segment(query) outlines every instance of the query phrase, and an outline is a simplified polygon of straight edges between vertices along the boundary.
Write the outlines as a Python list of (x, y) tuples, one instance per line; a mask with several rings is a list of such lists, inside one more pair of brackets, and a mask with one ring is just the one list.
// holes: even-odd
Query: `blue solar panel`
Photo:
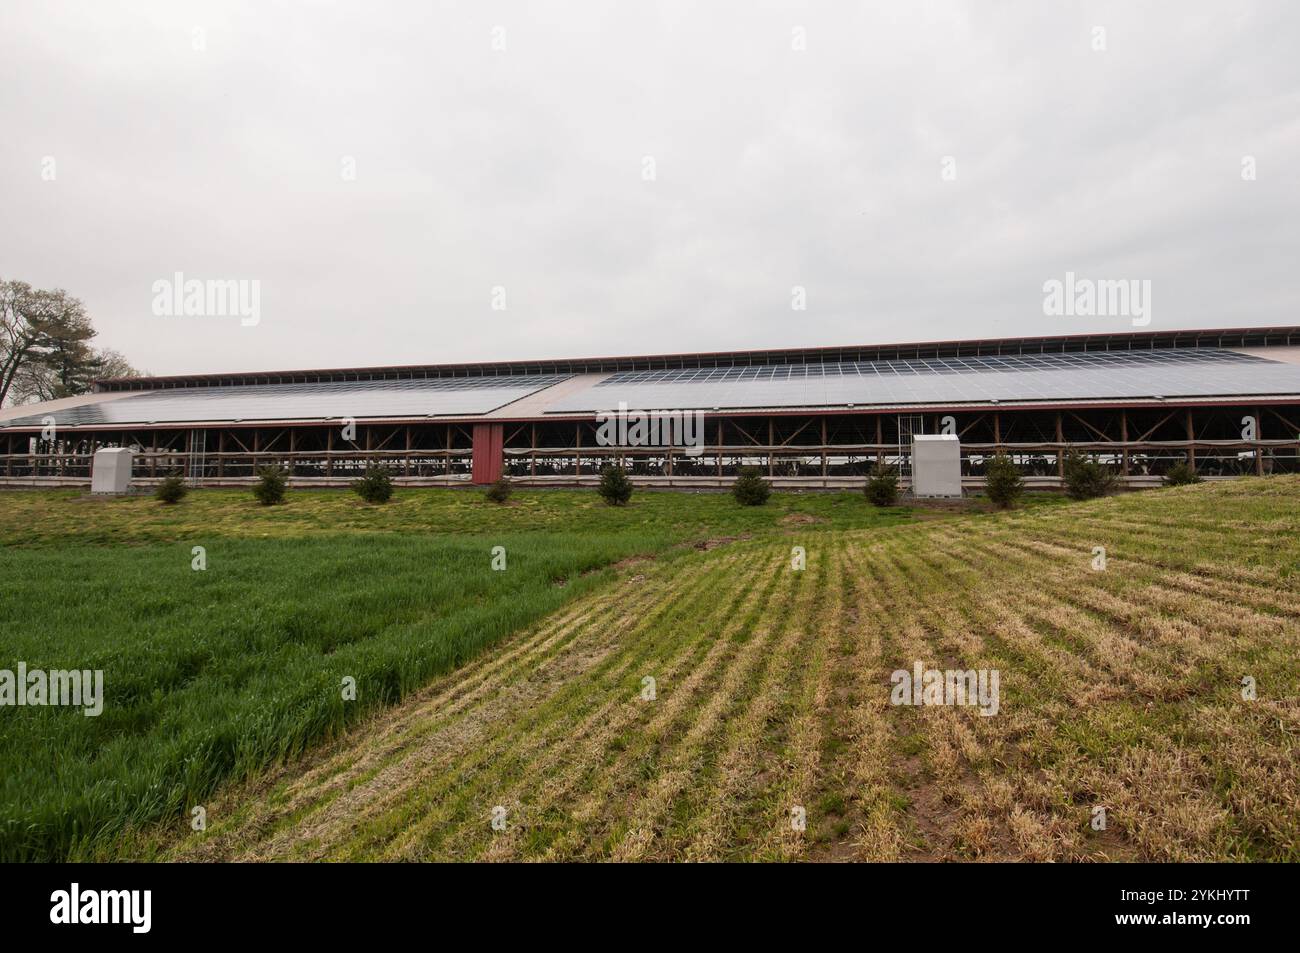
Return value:
[(1300, 366), (1219, 349), (1165, 349), (885, 361), (647, 370), (615, 373), (597, 385), (554, 402), (548, 412), (613, 411), (621, 401), (634, 409), (721, 409), (971, 403), (1173, 397), (1200, 397), (1300, 393)]

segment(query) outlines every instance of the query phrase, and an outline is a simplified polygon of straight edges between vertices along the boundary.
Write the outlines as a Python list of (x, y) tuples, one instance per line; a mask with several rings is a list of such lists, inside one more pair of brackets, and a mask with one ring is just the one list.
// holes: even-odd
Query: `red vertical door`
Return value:
[(472, 482), (476, 485), (490, 484), (501, 478), (503, 467), (503, 424), (484, 423), (473, 425)]

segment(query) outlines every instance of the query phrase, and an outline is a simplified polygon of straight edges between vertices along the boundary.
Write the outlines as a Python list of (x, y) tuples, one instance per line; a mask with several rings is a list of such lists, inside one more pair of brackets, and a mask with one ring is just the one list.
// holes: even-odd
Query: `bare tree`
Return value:
[(96, 356), (100, 364), (99, 379), (135, 378), (149, 375), (147, 371), (142, 371), (135, 368), (123, 354), (111, 348), (105, 348), (97, 351)]
[(62, 290), (41, 290), (19, 281), (0, 281), (0, 407), (8, 400), (50, 399), (85, 392), (106, 362), (89, 344), (96, 333), (81, 301)]
[(0, 406), (3, 406), (10, 389), (39, 345), (41, 332), (30, 323), (27, 316), (34, 291), (26, 282), (9, 281), (0, 283)]

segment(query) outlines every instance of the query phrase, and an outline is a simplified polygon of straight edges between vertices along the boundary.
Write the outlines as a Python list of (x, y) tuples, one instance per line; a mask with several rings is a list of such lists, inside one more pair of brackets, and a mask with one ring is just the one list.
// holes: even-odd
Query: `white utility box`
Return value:
[(960, 441), (956, 435), (914, 435), (912, 450), (912, 490), (915, 497), (962, 497), (961, 470), (961, 452)]
[(134, 451), (128, 448), (107, 448), (96, 451), (93, 458), (91, 490), (93, 494), (124, 494), (129, 492), (132, 476)]

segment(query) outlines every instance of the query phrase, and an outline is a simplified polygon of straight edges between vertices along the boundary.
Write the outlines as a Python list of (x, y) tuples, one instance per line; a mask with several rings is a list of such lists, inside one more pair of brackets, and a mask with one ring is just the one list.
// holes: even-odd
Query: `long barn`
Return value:
[[(955, 433), (961, 441), (963, 483), (977, 487), (990, 454), (1009, 453), (1031, 485), (1058, 485), (1065, 452), (1079, 451), (1115, 465), (1128, 485), (1153, 485), (1174, 464), (1188, 459), (1205, 478), (1300, 471), (1300, 327), (1142, 332), (799, 349), (171, 376), (100, 381), (89, 395), (0, 410), (0, 485), (87, 485), (94, 451), (109, 446), (135, 449), (134, 479), (144, 484), (176, 472), (207, 486), (250, 482), (259, 466), (280, 465), (301, 485), (342, 485), (374, 461), (388, 465), (398, 482), (413, 485), (484, 484), (504, 475), (523, 485), (594, 484), (603, 466), (618, 461), (640, 485), (703, 487), (728, 485), (742, 466), (759, 467), (777, 485), (813, 488), (857, 486), (875, 464), (907, 466), (912, 434)], [(636, 420), (654, 421), (655, 440), (647, 441)]]

